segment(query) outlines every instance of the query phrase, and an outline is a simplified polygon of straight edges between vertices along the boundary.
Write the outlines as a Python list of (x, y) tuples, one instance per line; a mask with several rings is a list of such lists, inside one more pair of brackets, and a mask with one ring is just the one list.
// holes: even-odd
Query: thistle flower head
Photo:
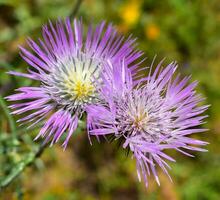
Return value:
[(87, 107), (88, 119), (88, 128), (91, 135), (101, 136), (110, 134), (114, 135), (116, 139), (120, 138), (123, 142), (123, 147), (129, 149), (136, 161), (139, 180), (141, 180), (141, 173), (147, 187), (148, 183), (148, 176), (152, 173), (159, 185), (159, 180), (157, 175), (156, 164), (169, 176), (167, 168), (170, 168), (165, 160), (173, 161), (175, 160), (164, 152), (165, 149), (174, 149), (187, 155), (193, 156), (184, 150), (205, 151), (204, 149), (197, 147), (197, 145), (204, 145), (208, 143), (189, 137), (192, 133), (205, 131), (205, 129), (198, 127), (207, 116), (198, 116), (206, 110), (208, 106), (197, 105), (204, 100), (200, 95), (196, 94), (195, 88), (197, 84), (196, 82), (188, 83), (190, 77), (180, 78), (179, 74), (174, 78), (174, 74), (177, 67), (176, 63), (174, 62), (163, 68), (161, 62), (152, 74), (152, 65), (148, 76), (138, 82), (133, 81), (131, 73), (123, 61), (120, 67), (113, 65), (109, 62), (107, 69), (102, 76), (104, 83), (104, 87), (100, 91), (102, 98), (105, 99), (106, 104), (102, 105), (92, 105)]
[(27, 73), (9, 72), (14, 75), (21, 76), (39, 81), (39, 87), (22, 87), (16, 90), (19, 92), (6, 98), (11, 101), (25, 101), (12, 105), (11, 108), (14, 109), (13, 114), (22, 114), (31, 111), (33, 112), (18, 121), (21, 122), (29, 122), (31, 127), (43, 119), (47, 120), (37, 137), (46, 137), (46, 141), (52, 140), (52, 144), (58, 141), (61, 136), (67, 131), (67, 135), (63, 146), (66, 146), (70, 137), (76, 128), (78, 120), (84, 111), (86, 106), (95, 103), (100, 100), (97, 91), (101, 80), (100, 75), (104, 65), (108, 59), (113, 63), (117, 63), (120, 59), (125, 58), (127, 64), (130, 64), (142, 55), (140, 52), (134, 50), (134, 44), (135, 40), (129, 37), (126, 41), (122, 36), (118, 36), (112, 25), (108, 25), (105, 29), (105, 23), (103, 22), (96, 27), (89, 26), (86, 37), (84, 38), (83, 26), (81, 21), (75, 20), (72, 27), (70, 20), (63, 21), (58, 20), (54, 26), (50, 21), (48, 25), (44, 26), (42, 32), (43, 40), (39, 38), (38, 43), (29, 38), (27, 42), (32, 52), (20, 46), (22, 58), (31, 66)]

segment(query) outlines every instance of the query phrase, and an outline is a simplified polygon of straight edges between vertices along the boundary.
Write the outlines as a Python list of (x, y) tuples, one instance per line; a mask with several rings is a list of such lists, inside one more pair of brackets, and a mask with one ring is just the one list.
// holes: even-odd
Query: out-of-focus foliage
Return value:
[[(171, 174), (173, 178), (173, 183), (169, 182), (168, 178), (161, 174), (161, 188), (152, 181), (147, 191), (143, 184), (138, 183), (134, 161), (115, 144), (101, 143), (94, 142), (92, 147), (89, 143), (85, 132), (82, 128), (73, 137), (66, 151), (64, 153), (59, 145), (47, 149), (34, 163), (31, 167), (25, 169), (24, 173), (7, 188), (1, 191), (0, 199), (62, 200), (72, 200), (83, 199), (87, 200), (100, 199), (106, 200), (115, 199), (145, 199), (152, 200), (159, 199), (216, 200), (220, 200), (220, 88), (220, 5), (219, 0), (212, 0), (208, 1), (202, 0), (167, 0), (163, 1), (145, 0), (84, 0), (79, 8), (78, 17), (82, 17), (85, 25), (92, 21), (96, 23), (102, 20), (113, 22), (119, 31), (128, 36), (131, 32), (133, 36), (138, 38), (139, 48), (145, 51), (148, 58), (147, 62), (149, 65), (156, 53), (158, 61), (166, 56), (166, 63), (172, 60), (177, 60), (179, 64), (179, 71), (187, 75), (192, 74), (192, 80), (198, 79), (200, 83), (198, 89), (207, 99), (207, 103), (212, 105), (207, 113), (210, 117), (204, 126), (211, 130), (207, 133), (194, 135), (196, 137), (208, 141), (208, 153), (197, 153), (195, 158), (188, 158), (171, 151), (177, 162), (172, 165)], [(11, 93), (16, 87), (36, 84), (27, 79), (10, 76), (5, 73), (9, 70), (25, 71), (27, 66), (18, 53), (18, 45), (25, 45), (25, 39), (29, 36), (36, 39), (41, 36), (41, 25), (48, 22), (48, 19), (55, 20), (58, 16), (63, 18), (72, 14), (75, 2), (71, 0), (0, 0), (0, 125), (0, 182), (8, 174), (17, 163), (21, 163), (37, 149), (40, 142), (32, 142), (41, 124), (38, 128), (28, 130), (24, 127), (19, 127), (14, 116), (11, 116), (3, 97)]]

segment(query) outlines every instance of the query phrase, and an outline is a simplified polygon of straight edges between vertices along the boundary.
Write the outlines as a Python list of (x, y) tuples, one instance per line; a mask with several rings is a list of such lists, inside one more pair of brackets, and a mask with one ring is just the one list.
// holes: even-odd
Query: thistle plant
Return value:
[(91, 24), (86, 33), (83, 30), (82, 21), (74, 20), (73, 25), (68, 17), (65, 21), (59, 20), (54, 24), (45, 25), (42, 30), (43, 39), (39, 39), (37, 43), (29, 38), (26, 42), (32, 51), (20, 46), (21, 56), (30, 66), (27, 73), (12, 71), (8, 72), (13, 75), (20, 76), (38, 81), (39, 86), (17, 88), (17, 93), (5, 98), (14, 102), (10, 107), (15, 115), (26, 114), (17, 121), (21, 124), (30, 124), (26, 127), (32, 127), (40, 122), (45, 121), (43, 126), (35, 139), (41, 137), (45, 138), (44, 142), (52, 145), (65, 135), (63, 147), (67, 147), (68, 142), (78, 125), (79, 120), (85, 115), (86, 119), (88, 136), (105, 137), (109, 135), (122, 142), (122, 147), (129, 150), (136, 161), (138, 178), (144, 180), (146, 187), (148, 186), (148, 176), (153, 175), (157, 183), (160, 184), (156, 167), (158, 166), (170, 177), (168, 171), (170, 167), (167, 161), (176, 161), (165, 150), (170, 149), (176, 150), (188, 156), (193, 156), (187, 151), (207, 151), (200, 147), (208, 143), (192, 138), (191, 134), (207, 130), (199, 127), (207, 116), (202, 114), (209, 106), (200, 104), (204, 99), (196, 91), (197, 82), (190, 83), (190, 77), (182, 77), (174, 74), (178, 66), (174, 61), (165, 67), (162, 66), (163, 62), (159, 63), (153, 72), (153, 63), (146, 77), (141, 74), (147, 68), (140, 68), (138, 60), (143, 53), (135, 48), (135, 40), (130, 37), (125, 40), (123, 36), (118, 35), (112, 25), (107, 25), (103, 22), (94, 28)]

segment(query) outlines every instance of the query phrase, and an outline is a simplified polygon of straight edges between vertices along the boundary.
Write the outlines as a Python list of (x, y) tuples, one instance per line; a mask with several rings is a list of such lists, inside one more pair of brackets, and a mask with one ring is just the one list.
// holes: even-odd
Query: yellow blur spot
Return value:
[(160, 29), (155, 24), (152, 24), (148, 25), (145, 29), (145, 33), (146, 37), (150, 40), (155, 40), (159, 37), (160, 33)]
[(120, 12), (121, 17), (126, 25), (131, 26), (137, 23), (138, 19), (139, 19), (140, 13), (141, 0), (131, 0), (133, 1), (129, 1), (124, 5), (123, 6), (121, 10), (121, 14)]

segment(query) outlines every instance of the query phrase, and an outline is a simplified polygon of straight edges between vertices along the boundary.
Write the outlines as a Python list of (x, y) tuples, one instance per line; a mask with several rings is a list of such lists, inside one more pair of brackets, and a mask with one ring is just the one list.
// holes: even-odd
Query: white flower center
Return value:
[(131, 114), (130, 117), (128, 120), (133, 128), (140, 131), (140, 130), (145, 129), (143, 128), (147, 125), (148, 119), (148, 113), (144, 110), (137, 110), (135, 114), (134, 112), (132, 116)]
[(53, 72), (48, 75), (48, 80), (46, 80), (48, 84), (45, 86), (53, 99), (60, 105), (65, 106), (69, 109), (82, 110), (85, 104), (95, 101), (97, 95), (96, 88), (96, 84), (99, 79), (100, 72), (101, 68), (101, 63), (96, 60), (98, 59), (92, 58), (88, 58), (81, 54), (78, 57), (74, 57), (63, 59), (57, 62)]
[(120, 104), (120, 108), (117, 113), (118, 119), (118, 128), (125, 134), (134, 135), (138, 132), (144, 131), (146, 130), (148, 125), (149, 119), (148, 111), (146, 107), (146, 99), (142, 98), (141, 99), (139, 94), (130, 94), (130, 95), (119, 103)]

